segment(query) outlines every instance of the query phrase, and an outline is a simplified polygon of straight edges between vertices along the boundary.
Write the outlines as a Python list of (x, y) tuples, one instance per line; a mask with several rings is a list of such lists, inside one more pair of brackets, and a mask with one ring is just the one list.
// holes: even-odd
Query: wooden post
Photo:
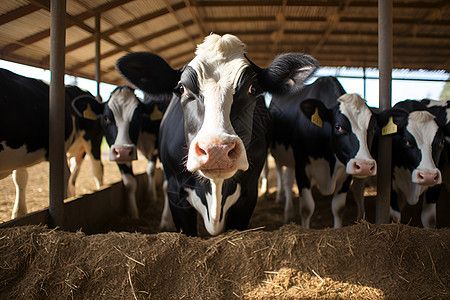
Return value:
[[(378, 51), (379, 85), (379, 103), (382, 110), (391, 108), (391, 91), (392, 69), (393, 53), (392, 22), (392, 0), (378, 0)], [(392, 144), (392, 138), (389, 136), (383, 136), (379, 141), (377, 196), (376, 215), (376, 224), (389, 223), (390, 219), (391, 178)]]
[(96, 97), (98, 101), (102, 102), (100, 94), (101, 71), (100, 66), (100, 58), (101, 54), (100, 49), (101, 34), (100, 21), (100, 14), (98, 13), (96, 14), (95, 15), (95, 79), (97, 83), (97, 95)]
[(64, 207), (63, 203), (65, 194), (64, 189), (65, 184), (64, 175), (66, 164), (66, 157), (64, 144), (65, 126), (65, 88), (64, 84), (65, 64), (65, 24), (66, 0), (51, 0), (50, 52), (50, 66), (51, 76), (50, 91), (49, 114), (49, 149), (50, 171), (50, 196), (49, 211), (50, 215), (49, 226), (55, 226), (64, 227)]

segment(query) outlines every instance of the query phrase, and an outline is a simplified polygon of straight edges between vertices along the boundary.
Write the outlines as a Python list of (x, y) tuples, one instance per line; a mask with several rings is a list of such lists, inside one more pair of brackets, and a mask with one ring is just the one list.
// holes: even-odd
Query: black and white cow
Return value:
[[(27, 168), (40, 162), (48, 159), (49, 139), (49, 86), (42, 81), (22, 76), (4, 69), (0, 69), (0, 132), (0, 179), (5, 177), (12, 173), (16, 188), (16, 199), (11, 218), (15, 218), (26, 213), (25, 191), (28, 178)], [(70, 195), (75, 194), (75, 182), (79, 166), (86, 152), (91, 158), (93, 172), (97, 187), (101, 186), (103, 178), (103, 166), (100, 159), (100, 146), (103, 133), (99, 122), (80, 118), (73, 112), (71, 104), (75, 98), (84, 98), (95, 99), (91, 94), (73, 86), (66, 86), (65, 135), (65, 147), (68, 158), (78, 156), (77, 160), (71, 166), (73, 172), (68, 182)]]
[(394, 114), (393, 121), (397, 128), (397, 132), (393, 134), (392, 143), (392, 184), (391, 207), (391, 214), (401, 221), (401, 211), (408, 205), (415, 205), (419, 202), (420, 198), (426, 195), (422, 205), (421, 221), (424, 227), (433, 227), (436, 223), (436, 207), (437, 197), (442, 179), (441, 169), (443, 169), (446, 159), (442, 157), (444, 146), (444, 132), (445, 124), (438, 123), (434, 114), (430, 113), (426, 103), (410, 100), (406, 100), (396, 104), (393, 109), (402, 110), (405, 112)]
[[(119, 86), (112, 92), (108, 101), (104, 103), (100, 103), (85, 98), (74, 101), (74, 109), (82, 115), (89, 105), (96, 118), (102, 119), (106, 139), (110, 147), (110, 160), (117, 162), (127, 194), (128, 199), (127, 203), (128, 213), (132, 218), (139, 218), (139, 212), (136, 198), (137, 182), (132, 169), (132, 161), (137, 159), (137, 149), (148, 159), (147, 171), (148, 179), (148, 195), (151, 200), (156, 200), (156, 190), (154, 178), (156, 158), (157, 143), (159, 132), (159, 128), (163, 114), (171, 98), (158, 97), (157, 100), (145, 98), (142, 102), (135, 94), (132, 88), (128, 86)], [(118, 65), (119, 69), (121, 65), (119, 61)]]
[(343, 88), (335, 77), (321, 77), (301, 91), (286, 95), (279, 95), (273, 94), (269, 109), (273, 119), (274, 127), (274, 137), (271, 152), (277, 164), (277, 171), (280, 172), (282, 165), (287, 167), (284, 181), (286, 194), (285, 213), (285, 222), (293, 220), (293, 208), (291, 191), (295, 175), (300, 195), (300, 204), (301, 224), (305, 227), (310, 227), (310, 220), (315, 208), (315, 203), (312, 193), (313, 186), (317, 186), (322, 195), (333, 195), (332, 204), (332, 210), (334, 217), (334, 227), (341, 227), (343, 211), (346, 201), (346, 196), (353, 176), (362, 178), (375, 175), (377, 170), (376, 162), (372, 157), (369, 151), (377, 123), (376, 116), (367, 105), (364, 99), (355, 94), (346, 94)]
[[(221, 36), (213, 34), (205, 38), (204, 42), (197, 47), (195, 59), (179, 70), (172, 69), (162, 58), (150, 53), (141, 53), (141, 63), (139, 68), (120, 69), (122, 74), (135, 85), (150, 95), (174, 95), (162, 122), (160, 132), (160, 155), (167, 183), (167, 195), (175, 224), (178, 230), (190, 235), (197, 235), (197, 212), (203, 217), (205, 227), (209, 234), (216, 235), (228, 229), (246, 229), (256, 203), (258, 192), (258, 179), (266, 157), (271, 135), (270, 117), (264, 103), (263, 91), (282, 93), (300, 88), (317, 66), (317, 62), (311, 57), (301, 54), (287, 54), (276, 57), (267, 69), (262, 69), (255, 65), (245, 57), (246, 47), (237, 37), (230, 35)], [(134, 60), (135, 53), (122, 57), (121, 61)]]

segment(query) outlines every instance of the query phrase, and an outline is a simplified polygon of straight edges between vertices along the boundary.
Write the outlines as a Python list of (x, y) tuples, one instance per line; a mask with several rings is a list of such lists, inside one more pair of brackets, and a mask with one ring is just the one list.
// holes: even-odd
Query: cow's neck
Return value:
[(210, 193), (206, 191), (205, 196), (207, 208), (202, 202), (201, 199), (194, 190), (187, 190), (189, 195), (188, 200), (193, 207), (200, 213), (203, 219), (205, 227), (209, 234), (214, 235), (220, 234), (225, 230), (226, 216), (228, 209), (233, 205), (234, 205), (239, 198), (241, 188), (240, 184), (237, 184), (234, 193), (230, 195), (222, 193), (224, 180), (218, 180), (212, 181), (212, 180), (207, 183), (211, 185)]

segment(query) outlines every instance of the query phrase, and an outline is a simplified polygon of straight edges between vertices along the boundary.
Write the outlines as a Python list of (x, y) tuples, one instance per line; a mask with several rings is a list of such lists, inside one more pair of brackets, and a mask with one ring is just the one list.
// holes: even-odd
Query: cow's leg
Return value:
[(343, 182), (339, 180), (337, 183), (337, 186), (342, 186), (334, 195), (331, 203), (333, 216), (334, 216), (334, 228), (341, 228), (343, 225), (343, 220), (345, 209), (347, 194), (349, 190), (352, 180), (352, 176), (346, 176), (342, 178)]
[(14, 205), (12, 213), (12, 219), (16, 218), (27, 213), (26, 203), (25, 199), (26, 191), (26, 187), (28, 180), (28, 174), (27, 169), (18, 169), (13, 171), (12, 176), (14, 183), (16, 187), (16, 196)]
[(283, 180), (284, 186), (285, 196), (286, 202), (285, 200), (284, 221), (285, 223), (289, 223), (295, 219), (294, 207), (293, 202), (293, 195), (292, 188), (294, 183), (295, 177), (295, 170), (292, 168), (287, 167), (284, 176)]
[(152, 155), (152, 156), (148, 161), (146, 172), (148, 177), (148, 182), (147, 193), (150, 199), (150, 201), (157, 201), (156, 184), (155, 178), (156, 162), (157, 158), (156, 155)]
[(334, 228), (341, 228), (343, 225), (343, 220), (344, 210), (346, 202), (346, 199), (347, 193), (336, 193), (333, 198), (331, 203), (333, 216), (334, 216)]
[(268, 164), (268, 160), (266, 157), (266, 159), (260, 178), (261, 176), (260, 192), (263, 194), (267, 195), (269, 192), (268, 184), (269, 168)]
[(68, 164), (70, 172), (70, 174), (68, 182), (68, 196), (72, 197), (76, 195), (75, 188), (76, 180), (79, 174), (81, 167), (81, 165), (84, 159), (85, 154), (85, 150), (84, 147), (80, 147), (78, 151), (76, 152), (75, 156), (70, 157), (70, 159), (68, 156)]
[(365, 180), (361, 178), (353, 178), (353, 183), (351, 187), (352, 194), (355, 202), (357, 206), (357, 220), (361, 220), (365, 218), (365, 203), (364, 196)]
[(302, 190), (301, 188), (300, 201), (300, 209), (301, 221), (301, 225), (306, 228), (310, 228), (310, 221), (312, 216), (315, 209), (315, 202), (313, 197), (311, 188), (303, 188)]
[(121, 164), (118, 164), (119, 168), (121, 172), (123, 183), (126, 191), (127, 197), (127, 212), (129, 216), (136, 219), (139, 218), (139, 214), (137, 204), (136, 197), (137, 185), (137, 181), (133, 173), (131, 163), (125, 163)]
[(436, 203), (427, 203), (428, 202), (424, 199), (422, 207), (421, 218), (422, 224), (424, 228), (432, 228), (436, 227)]
[(163, 184), (164, 202), (164, 206), (161, 218), (160, 226), (160, 230), (163, 231), (174, 231), (175, 229), (175, 225), (172, 216), (169, 204), (169, 200), (167, 194), (167, 186), (168, 184), (166, 180), (165, 180)]
[(284, 189), (283, 182), (283, 166), (280, 164), (276, 164), (277, 180), (277, 186), (276, 199), (276, 203), (278, 204), (281, 202), (285, 191), (282, 189)]
[(104, 175), (103, 165), (100, 158), (96, 158), (92, 155), (89, 155), (91, 163), (91, 170), (93, 174), (95, 183), (98, 190), (99, 189), (100, 189), (103, 184), (103, 173)]
[(101, 160), (101, 146), (103, 138), (103, 130), (98, 130), (96, 135), (90, 142), (90, 147), (85, 147), (90, 149), (86, 151), (91, 161), (91, 169), (97, 189), (100, 189), (103, 184), (103, 180), (104, 172), (103, 164)]

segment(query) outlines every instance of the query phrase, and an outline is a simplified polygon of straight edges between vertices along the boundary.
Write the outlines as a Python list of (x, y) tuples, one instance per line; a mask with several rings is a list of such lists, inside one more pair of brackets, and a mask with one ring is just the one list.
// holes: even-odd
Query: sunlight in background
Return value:
[[(443, 71), (430, 71), (420, 70), (416, 71), (402, 70), (393, 70), (392, 75), (392, 106), (396, 103), (408, 99), (420, 100), (426, 98), (438, 100), (445, 84), (445, 80), (449, 80), (449, 74)], [(357, 93), (364, 98), (364, 91), (363, 68), (339, 68), (323, 67), (316, 72), (315, 76), (308, 81), (309, 84), (319, 76), (336, 76), (343, 86), (347, 93)], [(0, 60), (0, 68), (4, 68), (21, 75), (34, 78), (41, 79), (47, 82), (50, 82), (50, 71), (38, 68), (23, 65), (6, 61)], [(366, 69), (366, 93), (365, 98), (369, 106), (379, 107), (379, 96), (378, 79), (371, 79), (378, 77), (378, 69)], [(95, 96), (97, 92), (96, 82), (92, 80), (66, 75), (65, 78), (65, 84), (76, 85), (81, 88), (87, 90)], [(104, 102), (108, 100), (111, 92), (117, 87), (106, 83), (100, 83), (100, 94)], [(140, 90), (135, 92), (138, 97), (143, 98), (143, 94)], [(403, 80), (408, 78), (422, 79), (424, 80)], [(394, 80), (397, 78), (402, 78), (402, 80)], [(423, 81), (431, 79), (435, 81)], [(350, 77), (360, 77), (358, 78), (348, 78)]]

